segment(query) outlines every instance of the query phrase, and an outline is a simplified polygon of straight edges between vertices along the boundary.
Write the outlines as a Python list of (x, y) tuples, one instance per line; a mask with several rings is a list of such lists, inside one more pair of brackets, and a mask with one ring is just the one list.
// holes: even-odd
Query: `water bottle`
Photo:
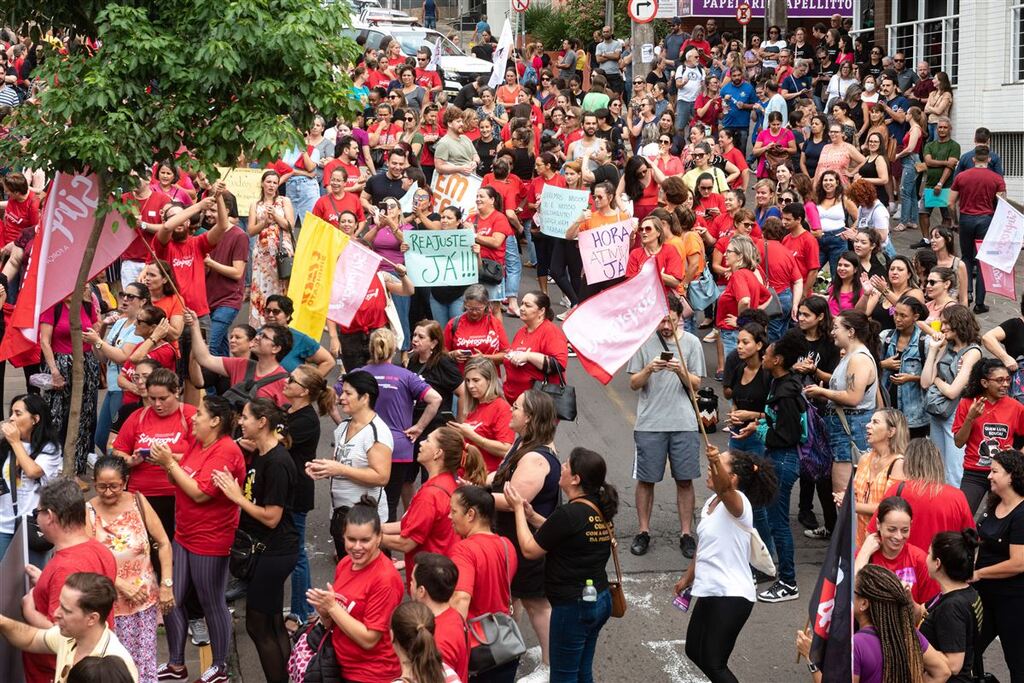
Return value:
[(582, 600), (585, 602), (596, 602), (597, 598), (597, 592), (592, 580), (588, 579), (582, 594)]

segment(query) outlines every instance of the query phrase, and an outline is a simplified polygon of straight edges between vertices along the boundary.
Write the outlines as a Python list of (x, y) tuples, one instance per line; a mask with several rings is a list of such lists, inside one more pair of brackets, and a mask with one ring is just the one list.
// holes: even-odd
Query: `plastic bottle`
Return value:
[(597, 598), (597, 591), (593, 584), (593, 580), (588, 579), (582, 594), (582, 600), (585, 602), (596, 602)]

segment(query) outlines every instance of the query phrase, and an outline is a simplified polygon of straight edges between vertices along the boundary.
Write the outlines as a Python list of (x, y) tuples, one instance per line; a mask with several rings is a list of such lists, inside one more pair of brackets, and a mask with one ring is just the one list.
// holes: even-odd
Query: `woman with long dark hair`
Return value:
[[(926, 437), (930, 431), (928, 415), (924, 409), (924, 393), (921, 387), (920, 379), (927, 354), (923, 334), (916, 323), (928, 312), (925, 306), (913, 296), (904, 295), (893, 308), (894, 329), (883, 331), (880, 337), (879, 366), (882, 371), (882, 390), (888, 397), (888, 403), (902, 412), (906, 419), (910, 438)], [(905, 263), (905, 257), (896, 257), (904, 261), (894, 260), (893, 264)]]
[(974, 680), (971, 674), (974, 666), (975, 642), (984, 619), (981, 600), (976, 590), (969, 582), (973, 580), (975, 557), (981, 542), (974, 527), (955, 531), (944, 531), (936, 534), (932, 540), (927, 558), (929, 573), (942, 592), (929, 606), (927, 614), (920, 626), (921, 632), (935, 649), (944, 655), (951, 670), (953, 683), (968, 683)]
[(633, 203), (633, 217), (640, 221), (658, 206), (658, 198), (660, 185), (665, 179), (664, 174), (644, 157), (638, 155), (630, 157), (625, 166), (623, 174), (616, 189), (616, 197), (626, 194)]
[(860, 260), (854, 251), (846, 251), (837, 259), (837, 267), (828, 291), (830, 310), (833, 316), (837, 316), (840, 312), (855, 309), (863, 294), (863, 288), (861, 276), (864, 272)]

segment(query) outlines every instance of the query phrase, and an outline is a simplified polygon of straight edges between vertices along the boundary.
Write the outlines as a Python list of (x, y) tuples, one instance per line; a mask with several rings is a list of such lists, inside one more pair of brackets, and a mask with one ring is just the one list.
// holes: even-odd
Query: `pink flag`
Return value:
[(350, 325), (366, 296), (381, 261), (382, 257), (352, 239), (342, 251), (335, 266), (330, 301), (327, 314), (328, 319), (343, 326)]
[(634, 278), (606, 290), (580, 304), (567, 318), (563, 326), (563, 332), (575, 350), (586, 371), (604, 384), (608, 383), (616, 371), (629, 360), (657, 328), (668, 311), (665, 290), (654, 259), (649, 259)]
[[(42, 313), (72, 293), (85, 250), (100, 198), (97, 192), (98, 182), (94, 175), (69, 175), (58, 173), (50, 187), (40, 227), (33, 242), (28, 269), (10, 323), (29, 343), (35, 343), (38, 335), (38, 320)], [(106, 217), (89, 274), (90, 279), (117, 259), (136, 236), (123, 217), (116, 213), (109, 213)], [(2, 354), (8, 358), (9, 351)]]
[[(989, 293), (999, 295), (1017, 302), (1017, 297), (1015, 287), (1015, 270), (1007, 271), (1001, 270), (980, 259), (978, 261), (986, 291)], [(980, 254), (982, 241), (976, 239), (976, 247)]]

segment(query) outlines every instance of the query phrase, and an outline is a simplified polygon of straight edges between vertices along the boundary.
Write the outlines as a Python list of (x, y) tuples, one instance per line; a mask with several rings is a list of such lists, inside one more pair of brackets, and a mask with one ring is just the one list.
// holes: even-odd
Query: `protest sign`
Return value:
[(580, 232), (578, 238), (580, 252), (587, 283), (592, 285), (624, 276), (629, 253), (630, 232), (632, 227), (632, 219)]
[(568, 227), (577, 220), (588, 205), (590, 194), (585, 190), (576, 190), (558, 187), (551, 185), (544, 185), (541, 196), (539, 223), (543, 234), (564, 239)]
[(421, 230), (404, 232), (404, 238), (410, 249), (405, 253), (405, 264), (412, 282), (418, 287), (424, 287), (474, 284), (478, 282), (478, 259), (472, 248), (475, 241), (474, 230)]
[(239, 216), (248, 217), (250, 206), (261, 198), (261, 179), (266, 170), (262, 168), (239, 168), (217, 167), (220, 177), (225, 183), (227, 190), (233, 194), (236, 198)]
[(302, 221), (303, 228), (299, 236), (293, 263), (292, 276), (289, 281), (288, 296), (296, 304), (291, 327), (319, 340), (323, 331), (330, 299), (330, 285), (339, 256), (348, 243), (350, 238), (332, 225), (308, 212)]
[(416, 193), (419, 189), (418, 183), (414, 181), (405, 194), (399, 200), (400, 210), (405, 214), (412, 214), (414, 207), (414, 198)]
[(330, 299), (326, 317), (342, 326), (349, 326), (366, 297), (382, 258), (356, 241), (350, 241), (341, 252), (335, 267)]
[(480, 188), (482, 180), (479, 176), (473, 175), (434, 173), (432, 189), (434, 195), (435, 211), (440, 212), (449, 205), (455, 205), (461, 209), (464, 217), (476, 213), (476, 193)]
[(1024, 215), (1002, 198), (998, 198), (997, 207), (986, 234), (978, 251), (978, 260), (988, 264), (997, 270), (1008, 272), (1012, 271), (1020, 253), (1022, 244), (1024, 240)]

